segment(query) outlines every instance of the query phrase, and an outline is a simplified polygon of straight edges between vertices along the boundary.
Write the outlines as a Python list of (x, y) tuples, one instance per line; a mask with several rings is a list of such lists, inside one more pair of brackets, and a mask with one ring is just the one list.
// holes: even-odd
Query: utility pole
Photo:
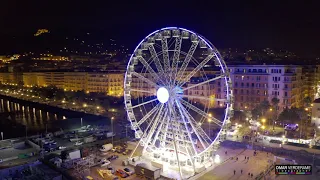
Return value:
[(126, 125), (126, 139), (127, 137), (127, 131), (128, 125)]
[(111, 121), (112, 135), (112, 145), (114, 145), (114, 136), (113, 138), (114, 134), (113, 130), (114, 132), (113, 127), (113, 121), (114, 117), (111, 117)]
[(81, 117), (80, 121), (81, 119), (81, 128), (83, 125), (83, 120), (82, 122), (83, 119)]
[(26, 140), (27, 138), (27, 124), (26, 126), (26, 130), (25, 128), (26, 136)]

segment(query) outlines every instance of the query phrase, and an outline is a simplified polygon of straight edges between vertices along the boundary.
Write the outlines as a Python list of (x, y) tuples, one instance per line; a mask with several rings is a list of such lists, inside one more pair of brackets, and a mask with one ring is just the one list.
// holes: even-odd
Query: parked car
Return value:
[(104, 167), (109, 165), (110, 163), (110, 161), (106, 160), (107, 161), (103, 161), (101, 165), (101, 167)]
[(109, 166), (107, 169), (113, 174), (115, 173), (115, 171), (113, 167)]
[(67, 148), (64, 146), (59, 146), (59, 148), (60, 150), (65, 149)]
[(120, 178), (125, 178), (129, 176), (124, 170), (120, 169), (119, 168), (116, 172), (116, 175), (122, 177)]
[(108, 160), (111, 161), (116, 159), (120, 156), (114, 155), (110, 155), (112, 156), (108, 157)]
[(84, 143), (79, 141), (74, 144), (77, 146), (79, 146), (83, 144)]
[(123, 170), (129, 175), (135, 174), (134, 173), (134, 172), (128, 168), (124, 168)]

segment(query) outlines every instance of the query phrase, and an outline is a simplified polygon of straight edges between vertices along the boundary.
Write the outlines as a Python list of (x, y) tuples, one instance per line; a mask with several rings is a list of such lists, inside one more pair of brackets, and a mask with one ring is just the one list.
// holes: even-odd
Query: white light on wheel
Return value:
[(157, 99), (162, 103), (166, 103), (168, 101), (169, 97), (169, 93), (167, 89), (163, 87), (160, 87), (157, 91)]

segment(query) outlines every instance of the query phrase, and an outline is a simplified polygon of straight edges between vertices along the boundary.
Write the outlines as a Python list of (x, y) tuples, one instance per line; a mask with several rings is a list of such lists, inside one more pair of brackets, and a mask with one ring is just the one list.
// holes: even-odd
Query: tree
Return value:
[[(300, 121), (299, 125), (300, 133), (300, 139), (303, 137), (301, 137), (302, 135), (302, 129), (305, 129), (306, 127), (306, 123), (307, 117), (308, 119), (308, 114), (305, 109), (297, 109), (296, 113), (299, 117)], [(304, 119), (305, 121), (303, 121)]]
[(59, 89), (55, 92), (55, 99), (57, 100), (61, 100), (65, 98), (65, 92), (63, 90)]
[(290, 108), (286, 108), (279, 114), (278, 121), (279, 119), (282, 123), (286, 123), (297, 124), (299, 122), (300, 118), (298, 112), (299, 114), (300, 109), (294, 108), (288, 109)]
[(274, 112), (275, 112), (273, 120), (273, 131), (274, 129), (275, 121), (277, 118), (278, 113), (277, 115), (278, 107), (278, 105), (280, 101), (277, 97), (274, 97), (274, 99), (273, 97), (271, 101), (274, 108)]
[(251, 112), (252, 116), (253, 119), (257, 119), (258, 117), (262, 115), (261, 110), (259, 107), (254, 108)]
[(312, 100), (309, 96), (308, 96), (304, 98), (303, 101), (305, 107), (310, 107)]
[(270, 105), (269, 101), (265, 100), (266, 101), (262, 101), (259, 106), (259, 107), (261, 111), (262, 116), (263, 116), (265, 112), (269, 109), (271, 105)]

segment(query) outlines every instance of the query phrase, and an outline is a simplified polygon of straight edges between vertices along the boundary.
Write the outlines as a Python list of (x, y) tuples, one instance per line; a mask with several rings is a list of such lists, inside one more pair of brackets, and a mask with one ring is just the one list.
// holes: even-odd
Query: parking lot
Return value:
[[(108, 168), (112, 168), (114, 171), (114, 173), (112, 174), (116, 175), (116, 171), (120, 169), (121, 170), (125, 169), (123, 168), (128, 168), (131, 170), (130, 171), (134, 172), (134, 167), (130, 165), (125, 166), (123, 165), (123, 161), (127, 159), (130, 155), (130, 153), (126, 155), (124, 155), (121, 153), (109, 151), (106, 153), (102, 153), (98, 151), (98, 152), (94, 153), (97, 155), (97, 159), (96, 160), (100, 159), (104, 159), (104, 158), (108, 159), (109, 157), (114, 155), (118, 156), (118, 158), (113, 160), (110, 160), (110, 164), (106, 166), (101, 167), (101, 164), (97, 164), (97, 165), (90, 168), (90, 174), (86, 174), (89, 176), (90, 176), (95, 179), (103, 179), (100, 175), (98, 171), (99, 170), (108, 170)], [(126, 148), (125, 149), (129, 150), (133, 150), (136, 146), (135, 147), (135, 143), (129, 142), (131, 143), (128, 143)], [(136, 175), (134, 174), (125, 178), (125, 179), (134, 180), (139, 180), (142, 178), (140, 177), (136, 177)], [(142, 148), (138, 146), (136, 155), (137, 154), (142, 152)], [(75, 173), (73, 169), (73, 172), (69, 172), (71, 173)], [(114, 147), (118, 147), (120, 146), (116, 146)], [(122, 178), (120, 177), (119, 177), (120, 179)]]

